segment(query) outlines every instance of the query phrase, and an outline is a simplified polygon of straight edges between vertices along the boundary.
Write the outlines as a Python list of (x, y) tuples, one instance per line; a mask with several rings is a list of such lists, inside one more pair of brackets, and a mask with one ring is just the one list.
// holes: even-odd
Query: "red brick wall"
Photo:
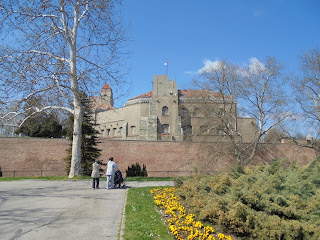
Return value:
[[(164, 142), (120, 141), (114, 141), (102, 140), (99, 146), (102, 150), (101, 160), (106, 163), (110, 156), (113, 156), (115, 161), (122, 172), (126, 170), (129, 165), (136, 162), (146, 165), (149, 176), (155, 175), (159, 175), (158, 171), (163, 171), (161, 175), (164, 176), (172, 174), (170, 171), (175, 171), (174, 175), (178, 174), (183, 175), (190, 174), (196, 170), (201, 172), (206, 171), (210, 172), (227, 171), (235, 165), (235, 160), (231, 155), (232, 150), (225, 144), (200, 143), (178, 142)], [(262, 149), (259, 150), (257, 156), (252, 164), (259, 164), (271, 161), (278, 158), (296, 161), (304, 165), (315, 159), (317, 155), (316, 151), (308, 148), (304, 148), (289, 144), (264, 144)]]
[[(230, 153), (230, 150), (226, 144), (221, 145), (208, 143), (171, 142), (115, 141), (110, 141), (102, 139), (98, 147), (102, 150), (101, 160), (106, 163), (112, 155), (123, 174), (128, 167), (137, 162), (142, 166), (145, 163), (149, 176), (189, 175), (196, 170), (213, 172), (216, 171), (226, 171), (236, 164)], [(68, 175), (64, 171), (66, 164), (64, 160), (69, 143), (69, 140), (57, 139), (21, 138), (0, 138), (0, 164), (2, 171), (15, 170), (49, 170), (56, 171), (56, 174), (52, 173), (51, 175)], [(291, 144), (264, 144), (253, 164), (258, 164), (264, 162), (269, 162), (273, 159), (278, 158), (285, 158), (299, 162), (304, 165), (316, 158), (317, 154), (313, 149), (299, 147)], [(224, 147), (223, 151), (219, 150)], [(42, 173), (47, 175), (50, 173)]]
[(15, 176), (41, 176), (41, 170), (51, 170), (49, 171), (43, 171), (42, 176), (62, 176), (66, 175), (65, 168), (66, 170), (66, 164), (64, 160), (66, 156), (66, 150), (69, 146), (70, 141), (63, 139), (30, 138), (0, 138), (0, 166), (4, 176), (13, 176), (13, 172), (5, 172), (16, 170)]

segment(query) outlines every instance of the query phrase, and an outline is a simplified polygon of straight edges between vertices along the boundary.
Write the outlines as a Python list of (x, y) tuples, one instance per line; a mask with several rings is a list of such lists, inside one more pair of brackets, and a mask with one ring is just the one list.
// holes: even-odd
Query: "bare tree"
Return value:
[[(246, 67), (238, 66), (226, 61), (217, 61), (209, 68), (204, 69), (200, 74), (200, 79), (194, 80), (194, 84), (203, 89), (219, 92), (221, 97), (218, 118), (219, 123), (224, 133), (220, 139), (227, 137), (232, 145), (234, 154), (240, 167), (247, 164), (252, 160), (256, 153), (258, 145), (263, 137), (268, 131), (282, 122), (287, 116), (284, 106), (286, 98), (282, 89), (281, 66), (274, 58), (266, 58), (265, 63), (262, 63), (256, 59), (252, 59), (250, 65)], [(244, 116), (250, 117), (255, 119), (257, 124), (254, 138), (252, 139), (251, 143), (245, 144), (241, 144), (241, 137), (237, 129), (237, 123), (238, 111)], [(206, 110), (213, 112), (212, 108)], [(212, 120), (212, 124), (216, 124)]]
[(303, 117), (304, 122), (306, 122), (308, 126), (312, 127), (316, 140), (320, 134), (320, 48), (315, 48), (310, 50), (306, 51), (300, 56), (301, 70), (301, 74), (292, 78), (292, 84), (295, 90), (296, 99), (299, 105), (302, 110), (302, 114), (300, 114), (300, 117)]
[(69, 176), (71, 178), (78, 175), (82, 175), (81, 168), (81, 144), (83, 113), (83, 108), (80, 97), (80, 92), (83, 91), (88, 93), (107, 81), (115, 83), (119, 83), (122, 79), (121, 65), (123, 53), (122, 48), (126, 38), (121, 17), (118, 12), (120, 0), (29, 0), (24, 1), (14, 0), (2, 0), (0, 4), (0, 33), (4, 44), (1, 47), (1, 55), (0, 66), (2, 74), (0, 81), (0, 91), (2, 102), (2, 119), (9, 118), (21, 115), (21, 111), (16, 111), (4, 106), (15, 101), (19, 104), (21, 110), (25, 101), (32, 97), (41, 96), (43, 108), (32, 107), (30, 116), (36, 113), (53, 109), (64, 110), (74, 115), (73, 144), (71, 166)]
[[(216, 136), (216, 142), (219, 143), (227, 142), (231, 144), (234, 157), (235, 157), (239, 165), (243, 165), (243, 159), (244, 151), (241, 145), (240, 135), (237, 131), (237, 104), (236, 100), (239, 95), (239, 87), (241, 84), (241, 80), (240, 67), (224, 60), (221, 61), (217, 61), (211, 64), (211, 66), (201, 70), (199, 78), (193, 80), (193, 84), (206, 92), (216, 92), (218, 95), (211, 101), (203, 101), (208, 103), (198, 107), (202, 110), (204, 115), (211, 117), (207, 127), (212, 131), (214, 131)], [(225, 147), (220, 152), (218, 148), (214, 148), (215, 156), (224, 156)]]
[(247, 162), (250, 162), (256, 154), (257, 147), (262, 138), (268, 131), (277, 126), (290, 116), (289, 112), (287, 111), (286, 104), (287, 98), (284, 91), (285, 84), (282, 72), (282, 66), (275, 58), (267, 57), (263, 63), (262, 63), (256, 59), (252, 59), (250, 65), (243, 69), (241, 84), (239, 88), (240, 93), (239, 100), (242, 104), (241, 108), (241, 112), (247, 116), (253, 117), (257, 122), (257, 131), (253, 141), (253, 145), (252, 150), (248, 158)]

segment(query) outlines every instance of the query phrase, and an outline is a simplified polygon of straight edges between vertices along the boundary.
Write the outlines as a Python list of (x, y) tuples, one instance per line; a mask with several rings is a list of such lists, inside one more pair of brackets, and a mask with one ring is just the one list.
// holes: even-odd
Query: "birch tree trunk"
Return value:
[[(73, 94), (74, 118), (73, 132), (72, 147), (72, 152), (71, 163), (70, 167), (69, 178), (73, 178), (75, 176), (82, 176), (81, 161), (81, 151), (82, 137), (82, 133), (83, 113), (84, 115), (83, 107), (81, 101), (80, 93), (78, 83), (76, 57), (76, 38), (71, 43), (70, 51), (71, 59), (70, 65), (71, 73), (71, 86)], [(73, 32), (76, 32), (76, 29), (73, 29)]]
[(74, 114), (74, 126), (73, 131), (72, 150), (72, 154), (71, 163), (70, 167), (69, 178), (73, 178), (75, 176), (80, 176), (82, 175), (81, 162), (81, 153), (82, 133), (83, 112), (83, 108), (80, 103), (75, 103), (77, 102), (76, 98), (75, 100), (74, 107), (75, 105)]

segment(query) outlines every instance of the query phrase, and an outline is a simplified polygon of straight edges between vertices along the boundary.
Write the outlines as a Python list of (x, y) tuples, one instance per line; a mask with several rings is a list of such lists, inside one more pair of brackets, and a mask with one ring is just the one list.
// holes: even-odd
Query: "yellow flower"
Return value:
[(201, 229), (203, 226), (204, 225), (200, 222), (198, 221), (194, 223), (194, 227), (199, 228)]
[(223, 240), (225, 236), (223, 235), (225, 234), (219, 233), (218, 236), (220, 240)]
[[(176, 239), (180, 240), (184, 240), (183, 236), (188, 239), (211, 240), (215, 240), (214, 235), (213, 237), (214, 232), (213, 228), (209, 226), (204, 227), (202, 223), (194, 220), (195, 216), (194, 214), (186, 214), (185, 208), (181, 205), (179, 196), (175, 196), (176, 188), (157, 188), (149, 191), (153, 196), (155, 204), (164, 210), (165, 214), (170, 217), (167, 221), (171, 231), (174, 235)], [(224, 234), (218, 234), (219, 240), (232, 240), (230, 236), (228, 237), (224, 236)]]

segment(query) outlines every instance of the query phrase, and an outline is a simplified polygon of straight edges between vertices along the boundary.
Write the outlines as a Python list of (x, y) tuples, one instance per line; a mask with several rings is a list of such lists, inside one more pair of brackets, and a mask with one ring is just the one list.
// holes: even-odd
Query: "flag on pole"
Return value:
[(165, 65), (166, 67), (168, 64), (168, 60), (166, 60)]

